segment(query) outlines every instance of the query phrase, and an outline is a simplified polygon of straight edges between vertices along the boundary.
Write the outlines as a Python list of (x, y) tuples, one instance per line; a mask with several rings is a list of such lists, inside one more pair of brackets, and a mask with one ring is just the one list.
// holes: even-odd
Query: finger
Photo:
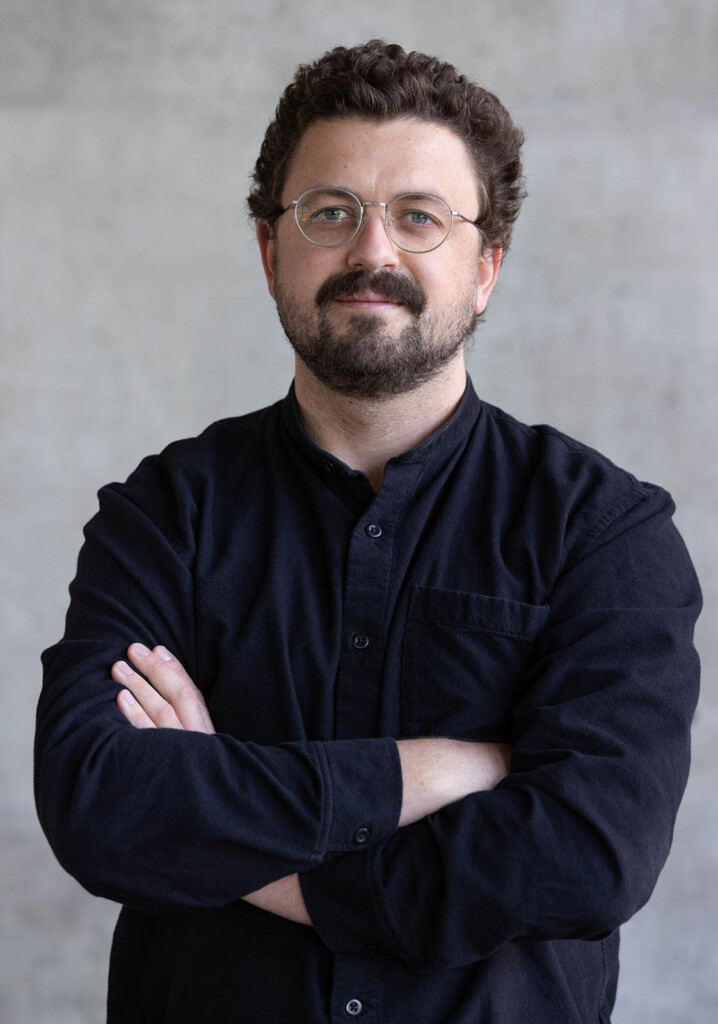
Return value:
[[(179, 729), (183, 728), (172, 707), (145, 678), (134, 670), (124, 661), (119, 661), (112, 666), (111, 675), (115, 682), (126, 688), (153, 724), (158, 727)], [(133, 713), (139, 718), (138, 712)]]
[(185, 729), (207, 733), (214, 733), (214, 728), (202, 694), (179, 661), (164, 646), (157, 646), (151, 652), (141, 644), (132, 644), (128, 650), (128, 654), (134, 664), (150, 682), (152, 686), (171, 707), (181, 727)]
[(122, 689), (117, 696), (116, 701), (118, 707), (130, 724), (139, 729), (157, 728), (142, 707), (136, 700), (130, 691), (126, 689)]

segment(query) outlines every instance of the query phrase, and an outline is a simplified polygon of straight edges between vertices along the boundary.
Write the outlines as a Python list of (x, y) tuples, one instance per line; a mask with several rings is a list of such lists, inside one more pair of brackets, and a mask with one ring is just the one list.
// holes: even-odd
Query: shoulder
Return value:
[(130, 476), (124, 486), (138, 495), (154, 480), (163, 478), (166, 484), (170, 479), (178, 486), (195, 486), (213, 477), (219, 468), (244, 461), (264, 443), (264, 439), (278, 427), (280, 401), (270, 406), (239, 416), (221, 419), (211, 424), (198, 435), (173, 441), (157, 454), (147, 456)]
[(146, 456), (124, 482), (115, 481), (102, 487), (98, 493), (101, 514), (104, 519), (139, 517), (151, 521), (183, 556), (195, 546), (199, 518), (213, 505), (217, 488), (238, 492), (255, 465), (266, 463), (267, 453), (278, 433), (281, 401), (270, 406), (241, 416), (225, 418), (215, 422), (196, 436), (175, 440), (157, 453)]
[(619, 532), (655, 516), (670, 518), (675, 509), (671, 495), (661, 486), (637, 479), (630, 471), (617, 465), (601, 452), (548, 424), (525, 424), (496, 406), (482, 402), (482, 414), (485, 445), (504, 468), (505, 486), (522, 502), (526, 513), (543, 520), (550, 519), (562, 535), (564, 558), (570, 561), (579, 558), (593, 547)]

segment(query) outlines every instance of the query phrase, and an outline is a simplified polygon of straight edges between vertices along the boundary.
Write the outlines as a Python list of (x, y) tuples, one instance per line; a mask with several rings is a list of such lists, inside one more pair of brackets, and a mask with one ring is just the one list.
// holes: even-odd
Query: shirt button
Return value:
[(380, 525), (372, 523), (373, 524), (369, 524), (365, 527), (365, 531), (368, 536), (372, 538), (379, 538), (382, 534), (382, 529)]
[(357, 1016), (361, 1014), (363, 1008), (361, 1002), (356, 999), (351, 999), (346, 1003), (345, 1010), (349, 1016)]
[(332, 462), (326, 458), (321, 461), (321, 465), (324, 471), (329, 474), (334, 471), (334, 466)]
[(361, 650), (366, 648), (369, 644), (369, 638), (366, 634), (357, 633), (352, 638), (352, 643), (355, 649)]
[(367, 827), (360, 827), (355, 833), (353, 837), (354, 843), (360, 845), (365, 843), (369, 839), (370, 835), (370, 829)]

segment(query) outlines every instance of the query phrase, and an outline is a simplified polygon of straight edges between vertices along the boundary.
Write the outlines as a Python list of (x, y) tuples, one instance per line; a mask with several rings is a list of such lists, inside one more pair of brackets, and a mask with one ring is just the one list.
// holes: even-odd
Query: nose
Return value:
[(365, 203), (360, 231), (347, 245), (347, 263), (351, 268), (372, 271), (384, 268), (396, 268), (399, 264), (399, 252), (390, 240), (386, 231), (385, 220), (386, 206), (382, 203)]

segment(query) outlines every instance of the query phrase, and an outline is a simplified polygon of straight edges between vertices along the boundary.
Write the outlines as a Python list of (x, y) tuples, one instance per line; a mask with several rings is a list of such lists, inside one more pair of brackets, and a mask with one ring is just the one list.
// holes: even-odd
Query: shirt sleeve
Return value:
[(646, 902), (667, 856), (689, 766), (690, 724), (698, 694), (698, 659), (692, 644), (693, 626), (701, 605), (699, 586), (685, 547), (671, 520), (671, 497), (656, 487), (619, 513), (598, 518), (554, 585), (547, 624), (539, 638), (514, 711), (514, 743), (510, 775), (492, 792), (474, 794), (398, 832), (369, 850), (340, 857), (301, 876), (305, 902), (320, 937), (336, 953), (376, 948), (418, 969), (457, 966), (489, 956), (505, 943), (516, 940), (589, 939), (605, 937)]
[(178, 730), (136, 730), (114, 704), (119, 688), (110, 677), (110, 668), (133, 641), (169, 646), (195, 679), (196, 661), (193, 600), (192, 538), (196, 525), (188, 495), (181, 495), (166, 465), (147, 459), (126, 485), (111, 485), (100, 492), (100, 511), (86, 526), (63, 639), (43, 653), (44, 683), (38, 707), (35, 752), (35, 793), (40, 822), (60, 863), (91, 892), (146, 910), (227, 904), (277, 878), (321, 864), (327, 857), (384, 839), (396, 829), (401, 803), (401, 771), (394, 739), (293, 742), (267, 747), (220, 734), (211, 736)]

